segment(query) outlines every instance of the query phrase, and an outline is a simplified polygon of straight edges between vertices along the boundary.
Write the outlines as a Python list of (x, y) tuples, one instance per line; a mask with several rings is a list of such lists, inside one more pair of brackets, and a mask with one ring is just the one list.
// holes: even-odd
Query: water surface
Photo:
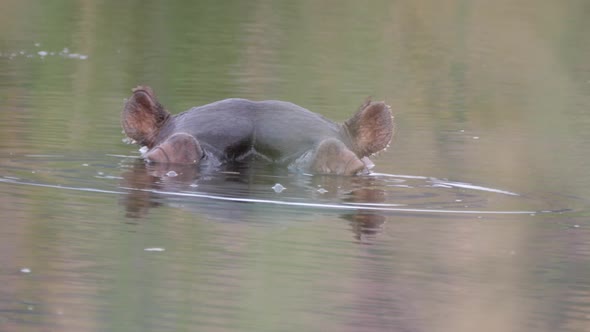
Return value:
[[(583, 32), (590, 30), (590, 9), (584, 1), (552, 2), (406, 2), (302, 1), (289, 4), (271, 1), (137, 2), (115, 3), (14, 0), (0, 2), (0, 202), (2, 225), (0, 236), (0, 324), (1, 331), (155, 331), (178, 330), (237, 331), (586, 331), (590, 325), (590, 186), (588, 145), (590, 141), (590, 41)], [(345, 121), (368, 96), (389, 102), (395, 114), (396, 132), (391, 147), (377, 157), (373, 175), (356, 177), (312, 176), (256, 164), (207, 174), (185, 167), (164, 168), (143, 163), (135, 146), (124, 144), (118, 117), (132, 86), (149, 84), (173, 113), (226, 97), (288, 100), (337, 121)]]

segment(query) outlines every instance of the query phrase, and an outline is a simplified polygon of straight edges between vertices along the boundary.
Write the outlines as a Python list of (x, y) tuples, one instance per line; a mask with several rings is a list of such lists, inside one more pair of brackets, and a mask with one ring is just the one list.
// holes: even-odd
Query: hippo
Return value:
[(212, 165), (217, 168), (225, 164), (248, 161), (252, 158), (314, 174), (358, 175), (368, 173), (374, 164), (367, 158), (389, 147), (393, 133), (393, 117), (389, 106), (382, 102), (375, 102), (368, 99), (352, 117), (341, 125), (290, 102), (273, 100), (257, 101), (236, 98), (226, 99), (190, 109), (174, 116), (160, 104), (153, 90), (147, 86), (138, 86), (132, 90), (132, 96), (126, 101), (121, 117), (121, 123), (125, 134), (135, 143), (148, 148), (141, 156), (149, 163)]

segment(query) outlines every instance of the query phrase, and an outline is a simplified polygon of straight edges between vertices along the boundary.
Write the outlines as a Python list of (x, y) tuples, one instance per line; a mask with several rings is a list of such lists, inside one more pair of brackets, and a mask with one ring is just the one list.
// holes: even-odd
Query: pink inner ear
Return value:
[(134, 90), (133, 100), (144, 108), (151, 109), (156, 107), (155, 103), (151, 95), (147, 91), (143, 90), (136, 90), (135, 92)]
[(388, 106), (382, 102), (372, 102), (365, 106), (351, 119), (347, 123), (355, 142), (359, 149), (358, 154), (364, 157), (378, 152), (386, 148), (391, 140), (393, 132), (393, 124), (391, 112)]
[(150, 87), (140, 87), (133, 89), (133, 94), (126, 104), (122, 114), (122, 122), (124, 130), (127, 136), (142, 144), (152, 148), (155, 143), (153, 140), (161, 126), (169, 119), (170, 115), (157, 100)]
[(155, 94), (153, 89), (149, 86), (145, 86), (141, 85), (132, 89), (132, 92), (144, 91), (154, 98), (155, 98)]

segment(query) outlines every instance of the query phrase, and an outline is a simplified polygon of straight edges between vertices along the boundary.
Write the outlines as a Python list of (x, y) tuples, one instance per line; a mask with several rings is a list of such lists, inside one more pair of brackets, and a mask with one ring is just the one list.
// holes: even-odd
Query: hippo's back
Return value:
[(290, 161), (316, 145), (320, 141), (329, 137), (340, 137), (340, 126), (321, 116), (289, 102), (271, 100), (267, 101), (253, 101), (235, 98), (220, 101), (194, 108), (175, 116), (171, 128), (165, 131), (170, 133), (185, 132), (194, 136), (205, 149), (224, 159), (238, 159), (244, 155), (256, 153), (275, 161)]
[(255, 132), (256, 142), (255, 146), (258, 151), (264, 154), (272, 156), (274, 160), (283, 159), (292, 159), (296, 158), (319, 143), (322, 140), (331, 137), (340, 138), (340, 126), (322, 116), (292, 103), (281, 101), (269, 100), (269, 101), (256, 102), (257, 106)]

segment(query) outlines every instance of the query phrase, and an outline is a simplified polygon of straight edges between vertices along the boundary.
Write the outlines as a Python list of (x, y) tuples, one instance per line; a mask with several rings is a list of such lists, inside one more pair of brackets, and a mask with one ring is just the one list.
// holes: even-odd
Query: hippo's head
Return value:
[(157, 100), (153, 91), (150, 87), (142, 86), (138, 86), (132, 90), (133, 94), (130, 99), (126, 102), (121, 118), (121, 123), (125, 133), (128, 137), (134, 140), (139, 144), (151, 148), (156, 144), (155, 139), (161, 127), (167, 122), (171, 115)]

